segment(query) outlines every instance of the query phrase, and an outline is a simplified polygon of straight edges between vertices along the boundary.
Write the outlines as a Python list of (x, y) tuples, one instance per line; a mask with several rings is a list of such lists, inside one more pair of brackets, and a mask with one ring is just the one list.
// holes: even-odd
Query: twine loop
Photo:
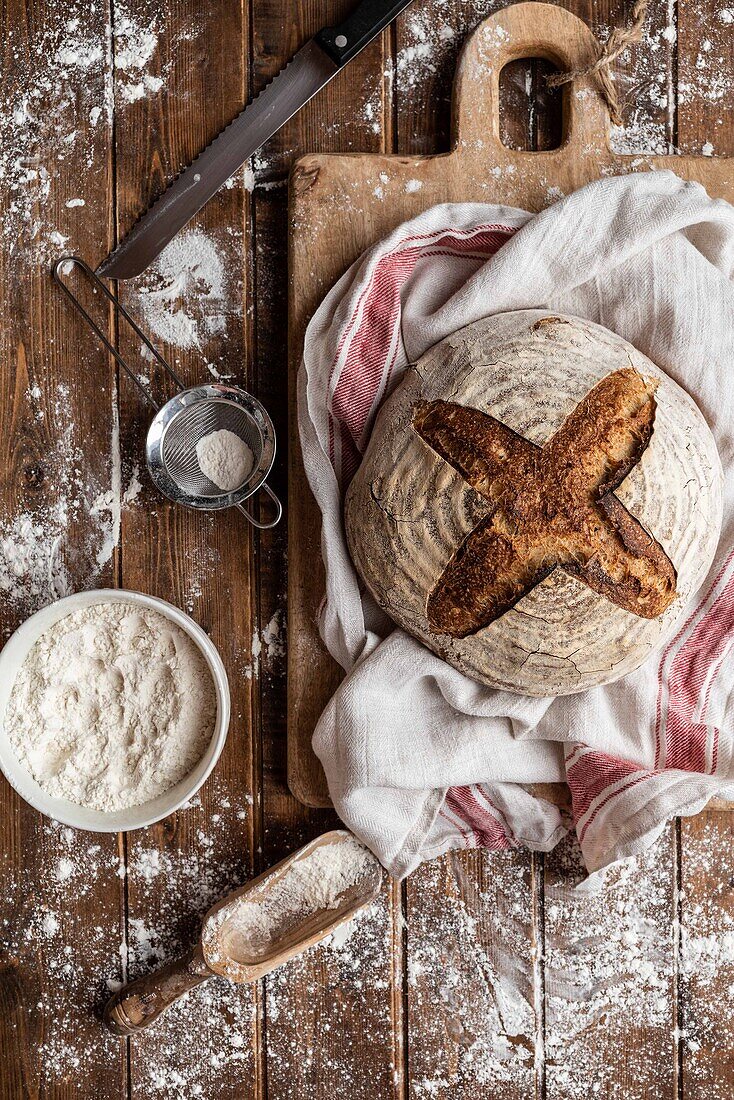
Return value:
[(550, 75), (547, 79), (547, 87), (552, 88), (559, 87), (580, 77), (595, 76), (598, 81), (601, 93), (608, 107), (611, 120), (616, 125), (622, 125), (622, 120), (619, 99), (610, 66), (624, 50), (641, 39), (649, 0), (635, 0), (628, 25), (623, 27), (615, 27), (605, 44), (598, 42), (598, 57), (588, 66), (571, 70), (567, 72)]

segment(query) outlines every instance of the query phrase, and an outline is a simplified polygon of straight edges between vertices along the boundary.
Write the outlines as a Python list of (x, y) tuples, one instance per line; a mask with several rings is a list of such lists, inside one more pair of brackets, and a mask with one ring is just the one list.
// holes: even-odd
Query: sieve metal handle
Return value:
[(142, 383), (124, 358), (82, 304), (64, 280), (74, 266), (78, 267), (91, 283), (95, 291), (100, 291), (114, 307), (117, 318), (121, 315), (175, 384), (180, 391), (186, 388), (182, 380), (151, 342), (116, 296), (101, 280), (91, 268), (81, 257), (72, 254), (63, 256), (54, 263), (52, 270), (53, 278), (107, 350), (114, 358), (149, 404), (158, 411), (160, 407)]
[(269, 522), (263, 523), (253, 517), (250, 512), (246, 509), (242, 503), (235, 505), (245, 516), (252, 525), (258, 529), (265, 530), (275, 527), (279, 522), (282, 516), (282, 503), (278, 497), (265, 481), (259, 488), (267, 494), (275, 504), (276, 510), (275, 518)]

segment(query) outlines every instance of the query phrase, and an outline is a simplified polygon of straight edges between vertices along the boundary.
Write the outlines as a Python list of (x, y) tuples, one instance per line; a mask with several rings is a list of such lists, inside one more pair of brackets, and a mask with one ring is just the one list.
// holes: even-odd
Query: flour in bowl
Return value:
[(213, 681), (203, 655), (186, 633), (160, 612), (112, 600), (74, 611), (51, 626), (31, 648), (16, 678), (4, 718), (6, 732), (20, 762), (48, 794), (99, 811), (116, 811), (142, 804), (172, 788), (197, 765), (212, 738), (216, 714), (216, 699)]
[(254, 457), (252, 451), (238, 435), (227, 429), (219, 429), (204, 436), (197, 442), (196, 449), (197, 459), (202, 473), (221, 489), (228, 492), (238, 489), (248, 478), (254, 466)]

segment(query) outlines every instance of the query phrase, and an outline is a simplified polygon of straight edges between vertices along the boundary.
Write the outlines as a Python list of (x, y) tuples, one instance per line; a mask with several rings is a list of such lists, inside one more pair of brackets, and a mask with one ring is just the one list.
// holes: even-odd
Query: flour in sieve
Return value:
[(228, 492), (238, 489), (250, 475), (254, 465), (254, 457), (252, 451), (240, 437), (228, 429), (218, 429), (202, 437), (196, 444), (197, 459), (202, 473), (221, 489)]
[(48, 629), (30, 651), (17, 676), (5, 715), (6, 732), (19, 760), (47, 793), (96, 810), (113, 811), (139, 805), (169, 790), (194, 768), (206, 749), (213, 732), (216, 709), (214, 685), (201, 651), (182, 629), (156, 611), (117, 601), (97, 604), (69, 614)]

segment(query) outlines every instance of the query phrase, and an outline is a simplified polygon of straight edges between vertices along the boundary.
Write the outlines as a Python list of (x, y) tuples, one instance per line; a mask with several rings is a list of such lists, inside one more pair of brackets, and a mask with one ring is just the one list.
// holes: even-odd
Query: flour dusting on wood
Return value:
[(114, 40), (114, 68), (115, 90), (122, 103), (132, 103), (147, 96), (160, 92), (164, 85), (167, 74), (167, 66), (158, 73), (151, 71), (158, 58), (159, 21), (155, 18), (140, 23), (124, 5), (116, 8), (113, 32)]
[(250, 646), (249, 662), (243, 663), (243, 671), (248, 679), (259, 678), (262, 664), (264, 660), (266, 670), (272, 677), (282, 672), (286, 654), (286, 641), (285, 637), (286, 615), (284, 608), (277, 608), (263, 629), (253, 631)]
[[(83, 447), (81, 432), (74, 421), (69, 388), (61, 382), (51, 394), (34, 385), (26, 392), (26, 415), (35, 422), (46, 422), (53, 442), (45, 446), (39, 441), (38, 455), (25, 457), (27, 479), (49, 490), (37, 507), (0, 514), (0, 594), (14, 607), (27, 614), (77, 588), (93, 586), (119, 543), (123, 511), (136, 503), (141, 489), (138, 464), (133, 463), (128, 472), (123, 470), (115, 406), (111, 408), (110, 453), (106, 464)], [(84, 536), (79, 538), (77, 525), (83, 521)]]
[[(677, 1049), (673, 1011), (675, 974), (678, 963), (678, 928), (674, 886), (675, 848), (673, 827), (667, 828), (659, 843), (638, 859), (609, 870), (591, 890), (584, 882), (586, 876), (577, 843), (569, 840), (546, 858), (544, 943), (545, 1013), (545, 1077), (549, 1094), (563, 1096), (565, 1100), (584, 1100), (597, 1093), (624, 1100), (645, 1100), (656, 1093), (663, 1065), (666, 1075), (674, 1070)], [(608, 1074), (623, 1050), (627, 1065), (610, 1090)], [(637, 1041), (629, 1041), (633, 1029)]]
[[(99, 1017), (106, 998), (123, 983), (179, 955), (195, 940), (203, 915), (216, 900), (249, 877), (244, 850), (233, 843), (238, 821), (246, 821), (247, 809), (237, 810), (213, 783), (212, 802), (219, 812), (205, 818), (201, 801), (195, 798), (188, 811), (193, 843), (179, 847), (157, 848), (152, 831), (136, 833), (137, 843), (131, 843), (128, 869), (120, 862), (115, 838), (98, 837), (47, 821), (38, 832), (45, 874), (40, 892), (33, 868), (4, 874), (4, 902), (0, 938), (4, 958), (23, 970), (23, 1001), (17, 1008), (16, 1027), (31, 1027), (40, 1037), (37, 1051), (47, 1089), (60, 1088), (92, 1063), (109, 1066), (111, 1076), (120, 1053), (120, 1041), (105, 1030)], [(256, 989), (216, 980), (173, 1007), (152, 1033), (136, 1040), (138, 1087), (142, 1095), (171, 1100), (207, 1095), (212, 1072), (240, 1073), (246, 1081), (252, 1069), (252, 1032), (256, 1010)], [(122, 880), (126, 878), (130, 912), (127, 938), (121, 932)]]
[(136, 293), (145, 327), (158, 340), (181, 349), (201, 349), (212, 339), (225, 340), (228, 318), (236, 312), (236, 303), (230, 296), (230, 281), (226, 270), (224, 255), (214, 240), (201, 229), (186, 229), (173, 239), (142, 277)]
[[(337, 930), (330, 942), (324, 941), (264, 978), (268, 1082), (272, 1095), (309, 1100), (322, 1100), (326, 1072), (331, 1096), (347, 1096), (354, 1100), (369, 1100), (393, 1096), (394, 1083), (401, 1070), (398, 1048), (393, 1043), (387, 961), (401, 930), (394, 925), (389, 900), (389, 888), (384, 886), (382, 894), (370, 908), (357, 915), (349, 925)], [(370, 1066), (370, 1073), (364, 1075), (363, 1066)]]
[[(14, 84), (12, 103), (5, 103), (0, 114), (0, 184), (12, 200), (5, 205), (0, 234), (4, 250), (24, 265), (50, 262), (68, 245), (73, 251), (85, 204), (84, 179), (97, 180), (107, 169), (107, 148), (114, 109), (124, 110), (142, 98), (158, 95), (166, 86), (171, 66), (160, 59), (159, 38), (162, 30), (158, 17), (140, 20), (132, 8), (116, 7), (113, 26), (90, 17), (88, 5), (79, 0), (72, 0), (64, 6), (64, 18), (48, 19), (46, 27), (35, 28), (30, 44), (21, 22), (10, 30), (7, 45), (15, 59), (18, 78)], [(77, 166), (76, 193), (58, 193), (58, 166), (67, 160)], [(176, 33), (172, 46), (197, 34), (195, 24)]]
[(407, 883), (407, 972), (412, 1016), (408, 1020), (412, 1095), (418, 1098), (449, 1097), (473, 1088), (508, 1089), (508, 1095), (529, 1096), (533, 1094), (538, 1032), (534, 1006), (534, 981), (537, 957), (532, 935), (533, 902), (529, 854), (480, 853), (456, 854), (422, 865)]

